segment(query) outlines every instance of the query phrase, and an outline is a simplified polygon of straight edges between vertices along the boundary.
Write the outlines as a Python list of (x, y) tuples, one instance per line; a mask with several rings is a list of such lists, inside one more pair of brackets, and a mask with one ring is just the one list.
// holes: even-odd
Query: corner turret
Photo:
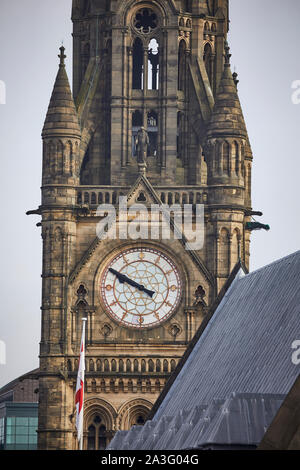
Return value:
[(43, 186), (46, 184), (72, 184), (77, 185), (79, 182), (79, 146), (81, 137), (81, 133), (77, 114), (69, 83), (65, 68), (65, 49), (62, 45), (60, 49), (60, 63), (45, 121), (42, 134), (44, 144), (43, 153)]

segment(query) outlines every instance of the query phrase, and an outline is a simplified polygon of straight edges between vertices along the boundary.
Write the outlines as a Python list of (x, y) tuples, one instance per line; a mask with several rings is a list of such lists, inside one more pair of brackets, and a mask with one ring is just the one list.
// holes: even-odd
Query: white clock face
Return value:
[(148, 248), (136, 248), (123, 251), (113, 258), (104, 269), (101, 279), (101, 295), (109, 314), (116, 320), (126, 326), (141, 328), (154, 327), (167, 319), (172, 315), (180, 300), (182, 288), (179, 273), (172, 260), (160, 251)]

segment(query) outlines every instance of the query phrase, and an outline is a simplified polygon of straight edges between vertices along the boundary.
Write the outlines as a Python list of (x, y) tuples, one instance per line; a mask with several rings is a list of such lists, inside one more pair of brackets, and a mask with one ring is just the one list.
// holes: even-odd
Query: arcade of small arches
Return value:
[[(158, 187), (157, 192), (163, 204), (196, 204), (207, 203), (208, 195), (206, 192), (193, 190), (188, 192), (183, 190), (173, 191), (160, 191)], [(114, 190), (107, 191), (98, 190), (97, 192), (94, 190), (89, 190), (83, 191), (79, 190), (77, 194), (77, 204), (96, 205), (104, 203), (109, 204), (117, 204), (120, 196), (125, 196), (124, 191)], [(145, 201), (145, 195), (142, 191), (137, 198), (137, 202)]]
[[(121, 373), (162, 373), (172, 373), (175, 369), (178, 362), (174, 359), (137, 358), (133, 359), (127, 358), (120, 359), (111, 358), (99, 359), (86, 358), (86, 372), (101, 372), (108, 373), (112, 372)], [(69, 372), (77, 371), (78, 367), (78, 359), (68, 359), (67, 364), (67, 368)]]
[[(109, 378), (105, 377), (99, 378), (94, 378), (86, 377), (85, 382), (85, 389), (87, 393), (116, 393), (147, 393), (156, 394), (161, 392), (166, 383), (167, 379), (163, 378), (131, 378), (127, 379), (123, 378)], [(73, 382), (72, 386), (75, 393), (76, 387), (76, 382)]]
[(45, 158), (43, 163), (44, 169), (44, 174), (48, 173), (50, 177), (51, 176), (65, 175), (66, 176), (73, 176), (77, 173), (77, 168), (78, 142), (74, 143), (70, 140), (61, 140), (55, 141), (51, 140), (44, 143), (44, 152)]
[(214, 174), (220, 173), (230, 175), (235, 173), (238, 177), (242, 171), (244, 177), (245, 169), (243, 163), (244, 159), (244, 155), (245, 147), (243, 143), (241, 145), (238, 141), (234, 140), (227, 139), (226, 141), (218, 140), (215, 142), (214, 149), (212, 156), (212, 170)]

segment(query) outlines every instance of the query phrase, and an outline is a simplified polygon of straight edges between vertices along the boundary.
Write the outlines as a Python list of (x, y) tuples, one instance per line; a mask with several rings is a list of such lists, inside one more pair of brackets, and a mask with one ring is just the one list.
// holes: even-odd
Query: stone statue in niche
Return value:
[(148, 133), (144, 127), (141, 127), (138, 132), (137, 134), (135, 143), (137, 152), (137, 160), (138, 164), (146, 165), (146, 161), (148, 148), (149, 144), (149, 138)]

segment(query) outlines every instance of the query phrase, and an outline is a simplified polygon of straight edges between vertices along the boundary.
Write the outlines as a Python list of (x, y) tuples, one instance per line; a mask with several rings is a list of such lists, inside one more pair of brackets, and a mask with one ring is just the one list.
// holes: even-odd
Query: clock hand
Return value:
[(120, 283), (125, 283), (125, 282), (130, 285), (137, 288), (137, 289), (146, 293), (152, 298), (155, 292), (147, 289), (142, 285), (136, 282), (129, 278), (125, 275), (111, 268), (109, 268), (109, 271), (115, 275), (118, 279)]

